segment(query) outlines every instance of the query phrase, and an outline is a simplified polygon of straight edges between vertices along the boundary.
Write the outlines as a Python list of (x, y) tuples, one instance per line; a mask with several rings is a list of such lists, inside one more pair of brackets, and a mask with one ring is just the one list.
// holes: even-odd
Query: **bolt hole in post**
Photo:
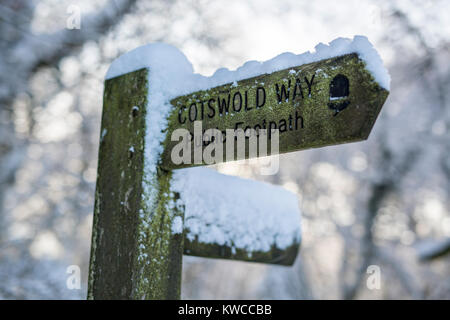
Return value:
[(132, 109), (132, 117), (135, 118), (139, 115), (139, 108), (138, 106), (134, 106)]
[(132, 159), (134, 155), (134, 148), (133, 146), (129, 148), (128, 153), (128, 159), (131, 160), (132, 160)]

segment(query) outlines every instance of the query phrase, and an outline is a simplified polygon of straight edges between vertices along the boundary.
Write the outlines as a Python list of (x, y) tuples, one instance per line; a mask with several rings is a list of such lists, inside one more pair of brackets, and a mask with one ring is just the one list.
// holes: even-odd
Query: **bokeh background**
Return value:
[[(301, 53), (339, 37), (352, 37), (356, 34), (366, 35), (379, 52), (392, 77), (391, 92), (368, 141), (281, 155), (280, 170), (276, 176), (260, 176), (257, 162), (216, 165), (218, 171), (281, 185), (297, 194), (302, 212), (303, 243), (300, 255), (293, 268), (188, 257), (184, 258), (182, 298), (289, 299), (450, 299), (450, 293), (450, 73), (450, 2), (425, 0), (384, 1), (354, 0), (343, 1), (255, 0), (248, 1), (158, 0), (151, 1), (113, 0), (109, 1), (3, 0), (0, 4), (0, 299), (85, 299), (86, 292), (104, 76), (111, 61), (123, 53), (146, 43), (158, 41), (173, 44), (184, 52), (198, 73), (210, 75), (220, 67), (235, 69), (248, 60), (266, 60), (286, 51)], [(68, 265), (80, 265), (83, 287), (79, 290), (69, 290), (66, 285)], [(377, 265), (381, 272), (381, 288), (372, 291), (366, 286), (368, 265)], [(81, 12), (80, 29), (67, 30), (77, 10)]]

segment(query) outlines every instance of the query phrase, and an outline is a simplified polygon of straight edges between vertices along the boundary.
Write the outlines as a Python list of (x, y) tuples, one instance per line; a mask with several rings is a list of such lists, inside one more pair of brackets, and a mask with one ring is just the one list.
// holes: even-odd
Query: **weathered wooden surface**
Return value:
[(214, 258), (234, 260), (250, 262), (255, 262), (289, 266), (293, 265), (297, 256), (300, 247), (300, 243), (294, 243), (290, 246), (288, 248), (280, 249), (274, 246), (268, 251), (256, 251), (249, 252), (243, 249), (238, 249), (232, 250), (232, 248), (226, 245), (220, 245), (212, 243), (203, 243), (196, 239), (191, 241), (188, 236), (189, 230), (186, 229), (184, 243), (184, 254), (194, 256), (209, 258)]
[[(169, 140), (174, 129), (184, 128), (193, 133), (194, 120), (202, 120), (202, 129), (216, 128), (222, 131), (226, 129), (271, 128), (280, 130), (279, 152), (283, 153), (356, 141), (367, 139), (382, 106), (388, 95), (388, 91), (379, 86), (365, 67), (365, 63), (355, 54), (345, 55), (291, 68), (220, 86), (209, 90), (196, 92), (171, 100), (174, 110), (170, 117), (170, 124), (165, 144), (165, 151), (162, 157), (162, 166), (167, 169), (172, 169), (193, 166), (194, 161), (189, 164), (174, 164), (171, 160), (171, 150), (177, 143)], [(348, 82), (348, 88), (345, 88), (345, 77)]]
[(88, 295), (88, 299), (179, 299), (180, 292), (183, 239), (182, 234), (172, 234), (170, 229), (173, 213), (169, 212), (167, 204), (172, 200), (168, 194), (171, 173), (163, 170), (158, 170), (157, 184), (153, 186), (153, 190), (157, 195), (152, 202), (147, 201), (143, 189), (145, 132), (146, 124), (145, 120), (147, 100), (147, 68), (105, 81), (104, 100), (95, 205), (91, 251)]

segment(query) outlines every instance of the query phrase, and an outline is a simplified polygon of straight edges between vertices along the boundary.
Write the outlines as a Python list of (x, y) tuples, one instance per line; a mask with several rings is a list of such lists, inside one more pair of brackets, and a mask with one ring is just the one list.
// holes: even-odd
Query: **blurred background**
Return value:
[[(248, 60), (266, 60), (286, 51), (298, 54), (339, 37), (352, 37), (356, 34), (366, 35), (379, 52), (392, 77), (391, 92), (368, 141), (282, 155), (279, 174), (260, 177), (257, 162), (217, 165), (219, 171), (281, 185), (297, 194), (302, 212), (303, 245), (294, 267), (287, 267), (188, 257), (184, 257), (182, 297), (194, 299), (430, 299), (450, 299), (450, 4), (447, 0), (361, 1), (341, 1), (255, 0), (247, 1), (159, 0), (149, 1), (115, 0), (108, 1), (2, 0), (0, 4), (0, 299), (85, 299), (102, 105), (103, 79), (110, 62), (123, 53), (146, 43), (158, 41), (173, 44), (184, 52), (198, 73), (210, 75), (220, 67), (235, 69)], [(69, 265), (80, 265), (82, 285), (80, 290), (69, 290), (66, 285)], [(381, 273), (381, 288), (372, 290), (366, 284), (369, 265), (376, 265)]]

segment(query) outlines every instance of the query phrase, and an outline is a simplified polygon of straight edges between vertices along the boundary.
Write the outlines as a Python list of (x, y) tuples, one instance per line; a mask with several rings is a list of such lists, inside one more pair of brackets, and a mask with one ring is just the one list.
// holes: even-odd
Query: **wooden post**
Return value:
[(154, 180), (159, 182), (152, 186), (153, 198), (146, 195), (143, 189), (144, 167), (145, 123), (148, 85), (147, 68), (105, 81), (104, 99), (95, 204), (91, 251), (88, 299), (178, 299), (180, 295), (181, 271), (183, 247), (183, 235), (171, 233), (171, 222), (178, 213), (169, 209), (168, 204), (172, 201), (169, 190), (171, 172), (158, 169)]

